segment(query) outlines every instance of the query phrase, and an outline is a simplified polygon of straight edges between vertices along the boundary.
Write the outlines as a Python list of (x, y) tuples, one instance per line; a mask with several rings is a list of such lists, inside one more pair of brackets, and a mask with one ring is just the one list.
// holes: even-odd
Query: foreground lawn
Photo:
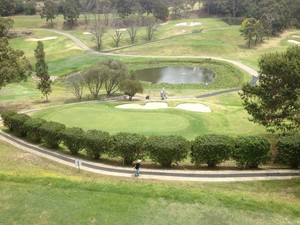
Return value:
[(169, 182), (131, 178), (110, 177), (83, 172), (78, 173), (76, 169), (60, 165), (51, 161), (17, 149), (0, 141), (0, 218), (1, 224), (132, 224), (137, 222), (141, 224), (253, 224), (259, 225), (264, 224), (300, 224), (300, 180), (244, 182), (217, 183)]

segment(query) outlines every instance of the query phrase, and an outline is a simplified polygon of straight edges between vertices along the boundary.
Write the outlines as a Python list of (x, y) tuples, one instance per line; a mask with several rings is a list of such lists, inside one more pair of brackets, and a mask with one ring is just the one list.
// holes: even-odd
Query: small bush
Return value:
[(259, 165), (266, 162), (271, 159), (270, 158), (270, 154), (269, 153), (270, 149), (270, 145), (269, 141), (265, 138), (256, 136), (240, 136), (235, 139), (235, 145), (234, 149), (232, 153), (232, 157), (236, 162), (237, 166), (241, 168), (258, 168)]
[(188, 152), (190, 148), (189, 142), (184, 138), (180, 136), (176, 136), (170, 135), (172, 136), (153, 136), (149, 137), (145, 143), (145, 148), (149, 155), (152, 160), (159, 163), (164, 167), (170, 167), (172, 163), (177, 163), (183, 160), (187, 157)]
[(105, 132), (97, 130), (88, 130), (84, 138), (84, 147), (88, 156), (91, 158), (95, 159), (99, 159), (101, 156), (101, 154), (108, 152), (109, 147), (112, 146), (113, 141), (111, 136), (110, 136), (108, 132)]
[(66, 126), (57, 122), (55, 122), (49, 121), (51, 122), (47, 122), (41, 126), (40, 126), (39, 130), (42, 138), (49, 147), (54, 148), (58, 148), (59, 145), (61, 141), (61, 132), (66, 129)]
[(276, 146), (278, 149), (278, 161), (281, 163), (288, 165), (293, 168), (298, 168), (300, 164), (300, 137), (298, 136), (284, 136), (286, 137), (282, 137), (277, 141)]
[(71, 154), (76, 155), (77, 155), (79, 151), (83, 149), (84, 145), (84, 136), (85, 132), (80, 128), (75, 127), (73, 128), (67, 128), (67, 129), (62, 131), (62, 140), (65, 146), (70, 150)]
[(14, 131), (13, 130), (11, 123), (11, 119), (10, 118), (15, 115), (17, 115), (17, 112), (13, 110), (7, 110), (3, 112), (2, 111), (1, 118), (2, 116), (4, 126), (6, 126), (10, 131)]
[(46, 123), (46, 120), (39, 118), (30, 118), (24, 123), (24, 127), (27, 132), (27, 138), (31, 141), (35, 143), (39, 143), (41, 140), (41, 135), (39, 129), (39, 127)]
[(227, 136), (223, 135), (202, 135), (204, 136), (200, 136), (196, 137), (191, 146), (191, 159), (192, 163), (198, 164), (205, 163), (210, 167), (214, 167), (218, 164), (224, 161), (229, 159), (231, 152), (233, 149), (233, 139)]
[(24, 123), (31, 118), (31, 117), (25, 114), (17, 114), (11, 117), (10, 116), (10, 121), (12, 129), (18, 136), (25, 137), (27, 133), (25, 127), (24, 128)]
[(119, 156), (123, 158), (124, 162), (124, 164), (129, 165), (131, 165), (134, 160), (143, 158), (145, 155), (144, 147), (144, 143), (146, 140), (145, 136), (138, 134), (128, 133), (124, 132), (120, 132), (113, 136), (114, 144), (113, 150), (108, 153), (112, 156)]

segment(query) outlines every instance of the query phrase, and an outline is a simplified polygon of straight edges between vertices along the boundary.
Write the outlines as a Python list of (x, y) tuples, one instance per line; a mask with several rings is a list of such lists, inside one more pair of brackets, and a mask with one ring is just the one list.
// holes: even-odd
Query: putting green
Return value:
[(55, 121), (64, 124), (68, 127), (80, 127), (86, 130), (95, 129), (109, 132), (111, 134), (122, 132), (139, 133), (147, 136), (152, 135), (179, 135), (191, 140), (199, 135), (206, 134), (221, 134), (236, 135), (243, 134), (245, 135), (250, 134), (265, 135), (265, 130), (257, 125), (249, 121), (247, 113), (242, 106), (227, 106), (224, 108), (213, 108), (212, 113), (203, 113), (188, 111), (180, 109), (169, 108), (165, 109), (124, 109), (116, 108), (115, 106), (124, 103), (92, 102), (87, 103), (67, 105), (49, 108), (33, 113), (31, 117), (38, 117), (46, 119), (48, 121)]

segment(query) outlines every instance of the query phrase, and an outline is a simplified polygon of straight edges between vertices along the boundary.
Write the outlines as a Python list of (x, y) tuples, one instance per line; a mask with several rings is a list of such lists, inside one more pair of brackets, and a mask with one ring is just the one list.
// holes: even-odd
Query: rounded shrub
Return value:
[(13, 110), (7, 110), (3, 112), (2, 111), (1, 116), (3, 120), (3, 125), (7, 127), (10, 131), (14, 131), (13, 130), (11, 123), (11, 119), (9, 119), (13, 116), (17, 115), (17, 112)]
[(24, 128), (24, 123), (31, 118), (29, 115), (25, 114), (17, 114), (11, 117), (10, 116), (10, 121), (12, 129), (15, 133), (17, 135), (23, 137), (25, 137), (27, 133), (25, 127)]
[(84, 147), (88, 156), (91, 158), (95, 159), (99, 159), (101, 156), (101, 154), (108, 152), (109, 148), (112, 146), (113, 142), (112, 138), (108, 132), (105, 132), (97, 130), (88, 130), (85, 135), (84, 138)]
[(176, 136), (170, 135), (172, 136), (152, 136), (147, 139), (145, 143), (145, 148), (149, 155), (152, 161), (160, 163), (162, 167), (170, 167), (172, 163), (177, 163), (183, 160), (187, 157), (190, 147), (189, 142), (184, 138), (180, 136)]
[(39, 118), (31, 118), (24, 122), (24, 127), (27, 132), (27, 138), (31, 141), (37, 143), (39, 143), (41, 140), (41, 135), (39, 129), (39, 127), (46, 123), (46, 120)]
[(235, 144), (234, 149), (232, 153), (232, 157), (236, 162), (237, 166), (241, 168), (258, 168), (259, 165), (266, 162), (271, 159), (270, 158), (270, 145), (269, 141), (265, 138), (257, 136), (240, 136), (236, 138), (235, 139)]
[(63, 124), (57, 122), (49, 121), (51, 122), (46, 122), (46, 123), (39, 127), (39, 129), (42, 139), (49, 147), (54, 148), (58, 148), (59, 145), (61, 141), (61, 132), (66, 129), (66, 126)]
[(113, 137), (114, 145), (113, 149), (108, 153), (112, 156), (119, 156), (123, 158), (124, 162), (124, 164), (129, 165), (131, 165), (134, 160), (143, 158), (145, 155), (144, 144), (146, 140), (146, 137), (142, 135), (138, 134), (123, 132), (122, 132), (115, 134)]
[(191, 162), (196, 164), (200, 164), (205, 163), (210, 167), (214, 167), (218, 164), (224, 161), (229, 159), (232, 151), (233, 149), (233, 139), (225, 135), (202, 135), (204, 136), (199, 136), (195, 138), (191, 145)]
[(300, 164), (300, 137), (298, 136), (286, 136), (282, 137), (277, 141), (276, 146), (278, 150), (278, 157), (277, 155), (278, 162), (285, 164), (293, 168), (298, 168)]
[(67, 129), (62, 131), (61, 134), (62, 136), (62, 140), (65, 146), (70, 150), (71, 154), (76, 155), (77, 155), (79, 151), (83, 149), (84, 145), (84, 135), (85, 133), (82, 128), (74, 127), (72, 128), (67, 128)]

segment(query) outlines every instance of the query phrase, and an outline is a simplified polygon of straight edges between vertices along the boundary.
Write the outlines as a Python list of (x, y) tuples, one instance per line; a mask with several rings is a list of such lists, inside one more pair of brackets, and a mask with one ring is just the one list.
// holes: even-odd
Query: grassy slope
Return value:
[(300, 180), (243, 182), (221, 183), (215, 183), (169, 182), (131, 178), (120, 178), (104, 176), (85, 172), (78, 173), (74, 168), (67, 167), (19, 150), (1, 141), (0, 162), (0, 220), (2, 224), (132, 224), (137, 222), (141, 224), (181, 224), (185, 223), (192, 224), (276, 224), (280, 225), (287, 224), (300, 224)]

